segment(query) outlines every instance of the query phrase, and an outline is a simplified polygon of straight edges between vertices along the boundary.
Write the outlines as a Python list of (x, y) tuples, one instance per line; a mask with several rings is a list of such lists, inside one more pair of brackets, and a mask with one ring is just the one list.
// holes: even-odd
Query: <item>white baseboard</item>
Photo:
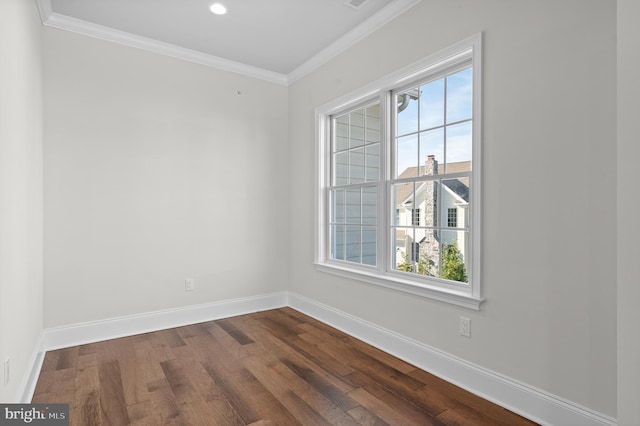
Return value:
[(361, 340), (490, 401), (543, 425), (565, 426), (616, 426), (616, 420), (607, 416), (489, 370), (383, 328), (379, 326), (297, 294), (289, 292), (289, 306), (303, 313)]
[(19, 385), (16, 400), (22, 403), (30, 403), (35, 389), (44, 358), (45, 353), (43, 350), (43, 338), (41, 335), (33, 350), (27, 365), (29, 367), (25, 373)]
[(31, 400), (46, 351), (176, 327), (288, 306), (336, 328), (486, 399), (543, 425), (565, 426), (616, 426), (615, 419), (456, 357), (449, 354), (303, 296), (288, 292), (276, 293), (122, 317), (55, 328), (45, 329), (39, 346), (29, 361), (32, 366), (20, 387), (20, 398), (25, 403)]
[(60, 327), (45, 329), (43, 335), (43, 347), (46, 351), (111, 339), (193, 324), (287, 306), (287, 292), (275, 293), (190, 306), (179, 308), (133, 315)]
[(182, 326), (266, 310), (280, 308), (288, 305), (288, 296), (287, 292), (274, 293), (197, 305), (161, 311), (152, 312), (53, 328), (45, 329), (37, 347), (33, 352), (29, 363), (31, 367), (25, 375), (19, 388), (18, 400), (24, 403), (31, 402), (46, 351), (90, 343)]

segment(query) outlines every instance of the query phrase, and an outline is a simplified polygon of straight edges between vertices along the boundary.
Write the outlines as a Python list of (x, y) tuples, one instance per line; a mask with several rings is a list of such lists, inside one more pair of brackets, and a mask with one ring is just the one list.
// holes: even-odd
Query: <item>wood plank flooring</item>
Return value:
[(107, 425), (382, 425), (529, 425), (533, 423), (290, 308), (274, 310), (52, 351), (46, 354), (33, 399), (33, 403), (70, 403), (70, 425), (88, 426)]

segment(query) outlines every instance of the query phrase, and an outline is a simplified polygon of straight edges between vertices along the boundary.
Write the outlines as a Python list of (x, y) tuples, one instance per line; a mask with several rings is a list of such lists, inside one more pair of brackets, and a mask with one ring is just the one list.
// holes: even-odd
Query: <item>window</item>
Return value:
[(480, 104), (481, 36), (477, 35), (318, 109), (317, 114), (318, 136), (318, 206), (316, 220), (316, 264), (318, 269), (477, 309), (482, 301), (480, 282)]
[(455, 208), (448, 208), (447, 219), (447, 227), (454, 228), (458, 227), (457, 226), (457, 208), (453, 207)]
[(420, 224), (420, 211), (419, 207), (418, 209), (413, 208), (415, 209), (412, 209), (412, 217), (411, 224), (417, 226), (421, 225)]
[(332, 152), (331, 156), (332, 172), (331, 176), (332, 182), (329, 194), (331, 201), (330, 221), (331, 259), (376, 266), (377, 216), (378, 184), (380, 180), (380, 109), (377, 103), (332, 118), (331, 128)]

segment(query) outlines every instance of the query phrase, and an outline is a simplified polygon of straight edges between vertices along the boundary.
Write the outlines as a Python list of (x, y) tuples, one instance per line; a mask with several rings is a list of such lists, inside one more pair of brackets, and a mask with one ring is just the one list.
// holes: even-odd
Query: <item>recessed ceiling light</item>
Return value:
[(227, 9), (223, 4), (219, 3), (214, 3), (210, 5), (210, 11), (215, 14), (218, 15), (222, 15), (226, 14), (227, 10)]

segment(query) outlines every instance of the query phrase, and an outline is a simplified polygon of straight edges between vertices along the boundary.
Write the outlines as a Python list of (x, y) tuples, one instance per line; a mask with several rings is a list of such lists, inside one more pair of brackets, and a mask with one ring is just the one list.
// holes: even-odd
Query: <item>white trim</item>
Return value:
[(469, 362), (306, 297), (289, 291), (173, 309), (47, 329), (35, 347), (29, 362), (31, 367), (25, 375), (19, 389), (18, 398), (23, 404), (31, 401), (46, 351), (143, 333), (288, 306), (321, 321), (475, 394), (543, 425), (615, 426), (617, 420), (608, 416)]
[(50, 27), (64, 30), (124, 45), (206, 66), (247, 76), (286, 86), (288, 84), (286, 75), (200, 52), (144, 37), (52, 12), (50, 0), (37, 0), (43, 24)]
[(43, 25), (68, 31), (128, 46), (227, 71), (287, 86), (311, 73), (319, 67), (422, 1), (423, 0), (395, 0), (347, 33), (288, 74), (283, 74), (170, 44), (140, 36), (53, 12), (51, 0), (36, 0)]
[(47, 20), (53, 13), (52, 7), (51, 0), (36, 0), (37, 5), (42, 23), (45, 24)]
[(482, 247), (481, 243), (482, 239), (482, 163), (482, 143), (483, 139), (482, 128), (482, 120), (483, 78), (482, 55), (483, 43), (482, 32), (473, 43), (472, 61), (473, 65), (473, 110), (472, 132), (473, 143), (472, 150), (473, 166), (471, 188), (468, 205), (471, 205), (470, 219), (473, 232), (470, 234), (472, 259), (471, 268), (468, 272), (471, 282), (475, 283), (472, 288), (472, 297), (482, 300)]
[[(481, 276), (481, 150), (481, 94), (482, 66), (481, 61), (482, 33), (477, 33), (401, 69), (316, 108), (315, 112), (316, 122), (315, 202), (314, 221), (315, 230), (314, 261), (317, 270), (327, 272), (408, 293), (480, 311), (483, 300)], [(330, 186), (330, 154), (328, 125), (331, 115), (342, 113), (376, 97), (381, 98), (381, 106), (386, 107), (383, 97), (393, 90), (404, 90), (405, 86), (414, 86), (418, 80), (443, 73), (467, 64), (473, 65), (474, 98), (473, 103), (473, 161), (470, 217), (471, 261), (468, 265), (469, 285), (459, 285), (447, 280), (420, 277), (415, 279), (393, 270), (390, 265), (379, 263), (376, 267), (378, 273), (371, 268), (360, 265), (333, 261), (329, 258), (327, 243), (329, 239), (327, 221), (329, 210), (327, 190)], [(388, 251), (391, 244), (389, 237), (390, 221), (394, 213), (388, 199), (389, 187), (384, 191), (380, 191), (378, 200), (382, 213), (385, 205), (389, 210), (387, 215), (379, 213), (384, 223), (378, 235), (378, 254)], [(393, 181), (388, 174), (390, 161), (388, 152), (392, 147), (385, 143), (383, 153), (385, 176), (382, 183), (388, 185)], [(388, 129), (390, 117), (383, 115), (385, 130)], [(387, 245), (380, 249), (382, 243)]]
[(261, 311), (280, 308), (288, 305), (288, 292), (283, 292), (275, 293), (197, 305), (180, 308), (152, 312), (45, 329), (33, 350), (28, 364), (28, 368), (19, 386), (16, 400), (22, 403), (30, 403), (32, 399), (45, 355), (47, 351), (150, 332)]
[(309, 60), (298, 67), (288, 74), (288, 84), (292, 84), (301, 79), (349, 48), (422, 1), (423, 0), (395, 0), (368, 19), (315, 55)]
[(45, 329), (43, 333), (43, 349), (47, 351), (144, 333), (193, 324), (287, 306), (288, 299), (286, 291), (270, 294), (242, 298), (153, 312), (139, 314)]
[(370, 272), (362, 268), (358, 269), (342, 267), (342, 265), (329, 263), (317, 263), (315, 266), (316, 270), (364, 282), (423, 297), (478, 311), (485, 299), (472, 297), (465, 291), (459, 291), (443, 287), (430, 286), (425, 281), (424, 285), (420, 285), (415, 281), (405, 280), (398, 274), (382, 274)]
[(27, 364), (27, 368), (19, 385), (16, 400), (22, 403), (30, 403), (33, 395), (44, 359), (45, 352), (43, 349), (43, 337), (40, 336), (34, 348)]
[(459, 358), (437, 349), (341, 311), (294, 293), (289, 293), (289, 306), (301, 312), (363, 341), (490, 401), (543, 425), (613, 426), (617, 423), (615, 419), (549, 393)]

